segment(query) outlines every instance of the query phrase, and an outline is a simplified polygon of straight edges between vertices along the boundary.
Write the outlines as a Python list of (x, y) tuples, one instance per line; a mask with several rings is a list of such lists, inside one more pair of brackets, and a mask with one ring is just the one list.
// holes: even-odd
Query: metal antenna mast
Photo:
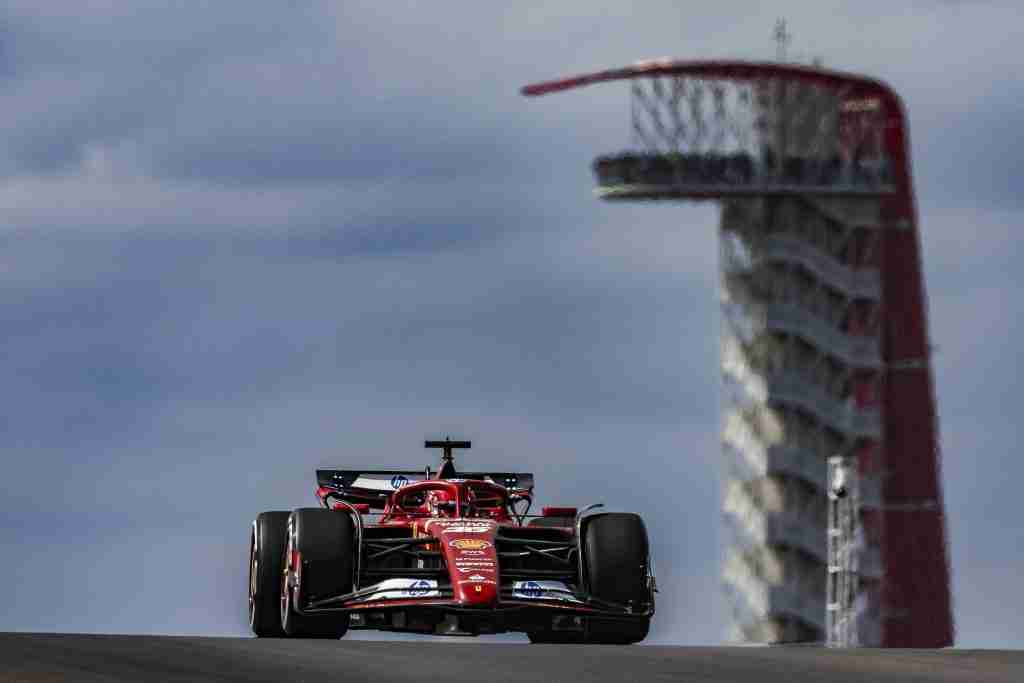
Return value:
[(777, 45), (776, 51), (777, 57), (777, 61), (781, 62), (785, 61), (787, 47), (792, 40), (792, 36), (787, 30), (787, 23), (785, 19), (781, 18), (776, 21), (773, 36)]

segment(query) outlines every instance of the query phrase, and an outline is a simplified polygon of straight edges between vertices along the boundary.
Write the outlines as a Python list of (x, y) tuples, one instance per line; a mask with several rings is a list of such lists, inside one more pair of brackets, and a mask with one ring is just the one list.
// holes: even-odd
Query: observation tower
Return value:
[(713, 200), (720, 202), (721, 365), (726, 401), (721, 438), (725, 466), (723, 512), (729, 540), (722, 577), (733, 608), (729, 639), (750, 642), (826, 641), (833, 646), (936, 647), (952, 645), (953, 629), (925, 295), (905, 112), (898, 95), (882, 82), (857, 74), (772, 62), (658, 60), (524, 87), (525, 96), (539, 96), (610, 81), (627, 81), (631, 97), (633, 150), (595, 158), (596, 194), (606, 201)]

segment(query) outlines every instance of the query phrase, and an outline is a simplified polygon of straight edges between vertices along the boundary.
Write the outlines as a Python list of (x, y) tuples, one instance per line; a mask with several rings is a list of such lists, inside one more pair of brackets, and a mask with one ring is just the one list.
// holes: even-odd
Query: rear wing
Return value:
[[(368, 504), (372, 508), (383, 508), (391, 494), (406, 485), (421, 481), (436, 479), (438, 473), (433, 473), (428, 469), (417, 471), (395, 470), (316, 470), (318, 487), (318, 496), (322, 498), (331, 493), (347, 502), (355, 504), (361, 503)], [(531, 473), (495, 472), (458, 472), (457, 479), (487, 481), (509, 489), (533, 491), (535, 479)]]

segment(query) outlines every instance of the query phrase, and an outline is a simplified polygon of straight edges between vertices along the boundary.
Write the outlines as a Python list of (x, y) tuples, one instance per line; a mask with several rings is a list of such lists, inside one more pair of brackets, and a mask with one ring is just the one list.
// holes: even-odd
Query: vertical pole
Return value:
[(777, 61), (781, 62), (785, 61), (787, 47), (793, 37), (787, 32), (787, 23), (785, 19), (779, 18), (775, 25), (773, 36), (777, 45)]
[(856, 462), (850, 456), (832, 456), (828, 462), (828, 515), (827, 546), (828, 562), (826, 610), (826, 644), (830, 647), (856, 647), (858, 643), (858, 623), (856, 611), (856, 600), (858, 593), (858, 573), (859, 547), (858, 518), (859, 497)]

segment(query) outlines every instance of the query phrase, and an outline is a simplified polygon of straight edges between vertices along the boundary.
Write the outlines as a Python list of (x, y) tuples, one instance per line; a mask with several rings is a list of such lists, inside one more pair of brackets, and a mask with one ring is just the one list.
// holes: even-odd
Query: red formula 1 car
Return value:
[(439, 472), (317, 470), (317, 495), (323, 507), (261, 513), (252, 524), (249, 570), (249, 623), (259, 637), (340, 638), (351, 628), (465, 636), (486, 633), (525, 632), (533, 643), (634, 643), (645, 639), (654, 610), (655, 583), (644, 524), (637, 514), (601, 512), (599, 504), (578, 511), (574, 508), (545, 508), (542, 515), (528, 515), (533, 489), (533, 474), (501, 472), (456, 472), (452, 449), (471, 447), (468, 441), (426, 441), (426, 447), (444, 449)]

